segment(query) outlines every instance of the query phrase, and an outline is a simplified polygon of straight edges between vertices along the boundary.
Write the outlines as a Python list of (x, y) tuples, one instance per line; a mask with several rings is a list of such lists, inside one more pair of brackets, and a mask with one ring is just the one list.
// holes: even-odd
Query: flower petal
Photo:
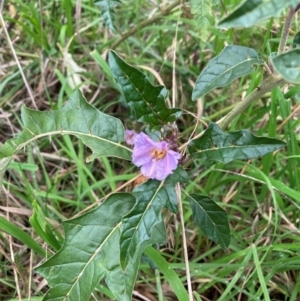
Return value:
[(141, 167), (141, 173), (149, 178), (154, 179), (161, 181), (165, 179), (168, 175), (172, 174), (177, 167), (180, 154), (172, 150), (169, 150), (168, 145), (166, 141), (155, 142), (149, 137), (143, 133), (141, 133), (136, 136), (133, 150), (132, 161), (136, 166)]
[(156, 160), (152, 160), (148, 162), (141, 167), (141, 173), (145, 176), (146, 176), (151, 179), (157, 179), (156, 175), (157, 167), (157, 162)]
[(132, 156), (132, 162), (137, 166), (141, 166), (152, 160), (151, 154), (155, 146), (153, 144), (155, 143), (148, 136), (143, 133), (141, 133), (135, 136), (134, 146)]
[(125, 132), (125, 142), (129, 145), (134, 145), (134, 141), (137, 134), (134, 130), (130, 130), (126, 129)]

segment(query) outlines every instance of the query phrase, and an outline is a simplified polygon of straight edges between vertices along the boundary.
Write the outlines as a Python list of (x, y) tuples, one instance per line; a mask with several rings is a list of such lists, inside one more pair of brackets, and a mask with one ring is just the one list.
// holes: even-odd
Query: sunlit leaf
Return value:
[(90, 161), (97, 157), (104, 156), (111, 156), (131, 160), (131, 150), (120, 143), (124, 140), (124, 128), (120, 120), (101, 112), (94, 107), (88, 104), (79, 90), (73, 93), (67, 103), (62, 109), (53, 111), (37, 111), (29, 109), (24, 106), (22, 108), (23, 131), (15, 138), (7, 140), (3, 146), (0, 146), (0, 176), (3, 175), (7, 166), (16, 152), (23, 149), (27, 144), (44, 136), (61, 135), (73, 135), (77, 137), (92, 150), (93, 154), (86, 159)]
[(178, 183), (187, 183), (189, 179), (187, 172), (179, 165), (177, 169), (169, 176), (167, 178), (164, 183), (164, 187), (168, 195), (165, 206), (167, 208), (173, 213), (178, 213), (178, 206), (177, 197), (174, 188), (177, 182)]
[(204, 234), (206, 236), (218, 244), (223, 248), (225, 248), (229, 245), (230, 241), (230, 230), (226, 211), (220, 207), (212, 200), (209, 197), (201, 195), (191, 194), (189, 197), (189, 201), (193, 214), (193, 218), (195, 222)]
[(61, 244), (57, 238), (55, 237), (53, 229), (47, 221), (42, 210), (36, 201), (35, 200), (32, 204), (33, 208), (33, 213), (29, 220), (29, 221), (33, 228), (42, 239), (46, 242), (56, 251), (60, 249), (61, 245)]
[(240, 77), (244, 76), (250, 73), (255, 70), (255, 66), (258, 65), (263, 64), (263, 61), (259, 59), (257, 52), (253, 49), (247, 47), (241, 46), (232, 45), (230, 46), (226, 46), (219, 55), (212, 59), (203, 70), (197, 79), (193, 92), (192, 96), (192, 100), (196, 100), (209, 92), (213, 89), (218, 87), (222, 87), (228, 85), (236, 79)]
[(289, 6), (296, 7), (297, 4), (299, 4), (299, 0), (246, 0), (238, 7), (228, 16), (219, 22), (218, 26), (222, 28), (239, 27), (249, 27), (260, 21), (267, 19), (267, 18), (279, 16), (282, 11)]
[(212, 0), (190, 0), (191, 9), (191, 13), (194, 15), (194, 19), (197, 27), (200, 32), (200, 36), (202, 40), (206, 40), (210, 32), (211, 27), (215, 24), (215, 19), (213, 15), (212, 14), (212, 8), (213, 4)]
[(116, 14), (114, 10), (115, 6), (122, 3), (120, 0), (95, 0), (94, 3), (96, 5), (101, 7), (101, 13), (103, 17), (105, 23), (108, 28), (113, 31), (116, 31), (116, 28), (114, 24), (115, 22), (115, 16)]
[(187, 292), (179, 273), (176, 273), (172, 267), (172, 263), (169, 263), (164, 257), (162, 253), (152, 247), (147, 247), (145, 250), (145, 254), (149, 257), (154, 264), (159, 267), (159, 269), (163, 275), (165, 280), (169, 283), (172, 288), (173, 289), (178, 301), (188, 301), (190, 300)]
[[(179, 168), (163, 182), (161, 182), (154, 180), (149, 180), (145, 183), (135, 188), (132, 193), (137, 198), (137, 203), (131, 212), (123, 218), (122, 231), (120, 240), (121, 250), (121, 263), (123, 268), (127, 266), (128, 262), (133, 261), (140, 256), (146, 247), (154, 243), (160, 243), (165, 236), (162, 232), (164, 228), (161, 212), (161, 210), (165, 207), (175, 213), (177, 212), (177, 196), (175, 190), (176, 182), (187, 182), (187, 173), (181, 168)], [(156, 232), (160, 229), (159, 233)]]
[(130, 301), (133, 287), (136, 277), (139, 262), (129, 262), (125, 271), (122, 272), (119, 261), (119, 243), (121, 219), (125, 215), (130, 211), (135, 203), (135, 199), (133, 195), (126, 193), (121, 193), (112, 195), (97, 208), (77, 218), (63, 222), (63, 228), (65, 232), (65, 241), (63, 247), (52, 257), (36, 269), (48, 282), (50, 289), (46, 294), (43, 301), (74, 300), (78, 300), (83, 301), (88, 300), (93, 290), (102, 278), (106, 278), (106, 282), (110, 289), (120, 301)]
[(275, 69), (283, 78), (289, 82), (299, 84), (300, 82), (300, 48), (296, 48), (294, 49), (289, 51), (278, 55), (276, 56), (272, 59), (273, 65)]
[[(133, 193), (137, 200), (136, 204), (132, 211), (123, 218), (122, 229), (120, 240), (120, 249), (121, 247), (120, 255), (122, 268), (125, 268), (130, 260), (135, 260), (143, 251), (150, 244), (154, 243), (152, 238), (155, 234), (156, 227), (163, 222), (161, 212), (162, 208), (165, 206), (168, 195), (161, 182), (154, 180), (148, 180), (147, 182), (135, 188)], [(162, 241), (158, 241), (155, 243), (159, 243)]]
[(181, 110), (173, 108), (172, 109), (168, 109), (165, 102), (168, 94), (164, 86), (153, 86), (144, 74), (135, 68), (129, 65), (117, 55), (114, 51), (110, 51), (109, 56), (109, 63), (114, 77), (118, 85), (122, 91), (127, 102), (134, 110), (137, 118), (140, 121), (150, 125), (151, 127), (162, 126), (177, 119), (181, 114)]
[(248, 130), (244, 130), (233, 132), (223, 132), (216, 123), (211, 123), (206, 130), (202, 137), (192, 140), (189, 146), (189, 152), (194, 156), (206, 160), (212, 160), (227, 163), (237, 159), (249, 159), (259, 157), (279, 149), (285, 146), (285, 142), (277, 139), (265, 137), (259, 137), (254, 135)]
[(31, 249), (35, 252), (43, 257), (47, 257), (47, 253), (43, 247), (34, 239), (23, 230), (21, 229), (19, 225), (17, 226), (5, 218), (1, 216), (0, 217), (0, 231), (3, 232), (7, 233), (13, 237), (20, 241), (26, 246)]

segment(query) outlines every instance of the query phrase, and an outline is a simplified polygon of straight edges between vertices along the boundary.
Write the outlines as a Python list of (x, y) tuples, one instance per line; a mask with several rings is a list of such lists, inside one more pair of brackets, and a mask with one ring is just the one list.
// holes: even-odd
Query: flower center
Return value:
[(164, 147), (162, 151), (161, 151), (157, 149), (154, 149), (151, 154), (151, 156), (153, 159), (160, 160), (166, 156), (167, 152), (165, 148)]

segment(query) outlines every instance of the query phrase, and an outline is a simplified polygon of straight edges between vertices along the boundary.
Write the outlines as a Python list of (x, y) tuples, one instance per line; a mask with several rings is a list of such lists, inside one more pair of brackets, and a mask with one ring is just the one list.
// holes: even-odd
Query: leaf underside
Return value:
[(209, 92), (213, 89), (219, 87), (227, 86), (236, 79), (249, 74), (250, 73), (255, 70), (255, 65), (263, 64), (263, 61), (259, 59), (257, 52), (253, 49), (247, 47), (241, 46), (232, 45), (230, 46), (226, 46), (219, 55), (212, 59), (203, 70), (197, 79), (193, 92), (192, 96), (192, 100), (196, 100)]
[(142, 122), (150, 125), (150, 127), (160, 127), (170, 122), (174, 122), (181, 114), (181, 110), (176, 108), (168, 109), (165, 102), (167, 97), (167, 90), (162, 86), (153, 86), (144, 74), (135, 68), (129, 65), (117, 55), (114, 51), (110, 51), (109, 56), (109, 63), (114, 77), (118, 85), (123, 93), (127, 103), (134, 109), (137, 119)]
[(218, 27), (224, 28), (239, 27), (249, 27), (260, 21), (267, 19), (267, 18), (279, 16), (282, 11), (289, 6), (294, 7), (299, 4), (299, 0), (246, 0), (238, 7), (228, 16), (219, 22)]
[(289, 51), (278, 55), (273, 58), (272, 59), (273, 65), (275, 69), (283, 78), (289, 82), (293, 83), (298, 84), (300, 83), (300, 51), (299, 47)]
[(223, 132), (216, 123), (211, 123), (206, 130), (202, 137), (191, 141), (189, 145), (189, 150), (190, 154), (197, 158), (208, 160), (221, 161), (219, 162), (227, 163), (237, 159), (250, 159), (262, 156), (286, 146), (285, 142), (277, 139), (265, 137), (259, 137), (254, 135), (248, 130), (244, 130), (233, 132)]

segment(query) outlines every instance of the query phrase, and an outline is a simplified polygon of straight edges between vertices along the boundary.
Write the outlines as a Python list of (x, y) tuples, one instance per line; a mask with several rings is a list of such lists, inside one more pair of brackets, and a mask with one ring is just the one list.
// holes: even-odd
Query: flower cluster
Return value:
[(165, 141), (161, 141), (157, 142), (153, 141), (150, 137), (143, 133), (139, 133), (141, 134), (136, 134), (134, 141), (134, 146), (133, 150), (132, 161), (136, 166), (141, 167), (141, 173), (149, 178), (158, 180), (162, 181), (176, 169), (178, 165), (178, 161), (180, 157), (179, 153), (169, 149), (169, 144)]

